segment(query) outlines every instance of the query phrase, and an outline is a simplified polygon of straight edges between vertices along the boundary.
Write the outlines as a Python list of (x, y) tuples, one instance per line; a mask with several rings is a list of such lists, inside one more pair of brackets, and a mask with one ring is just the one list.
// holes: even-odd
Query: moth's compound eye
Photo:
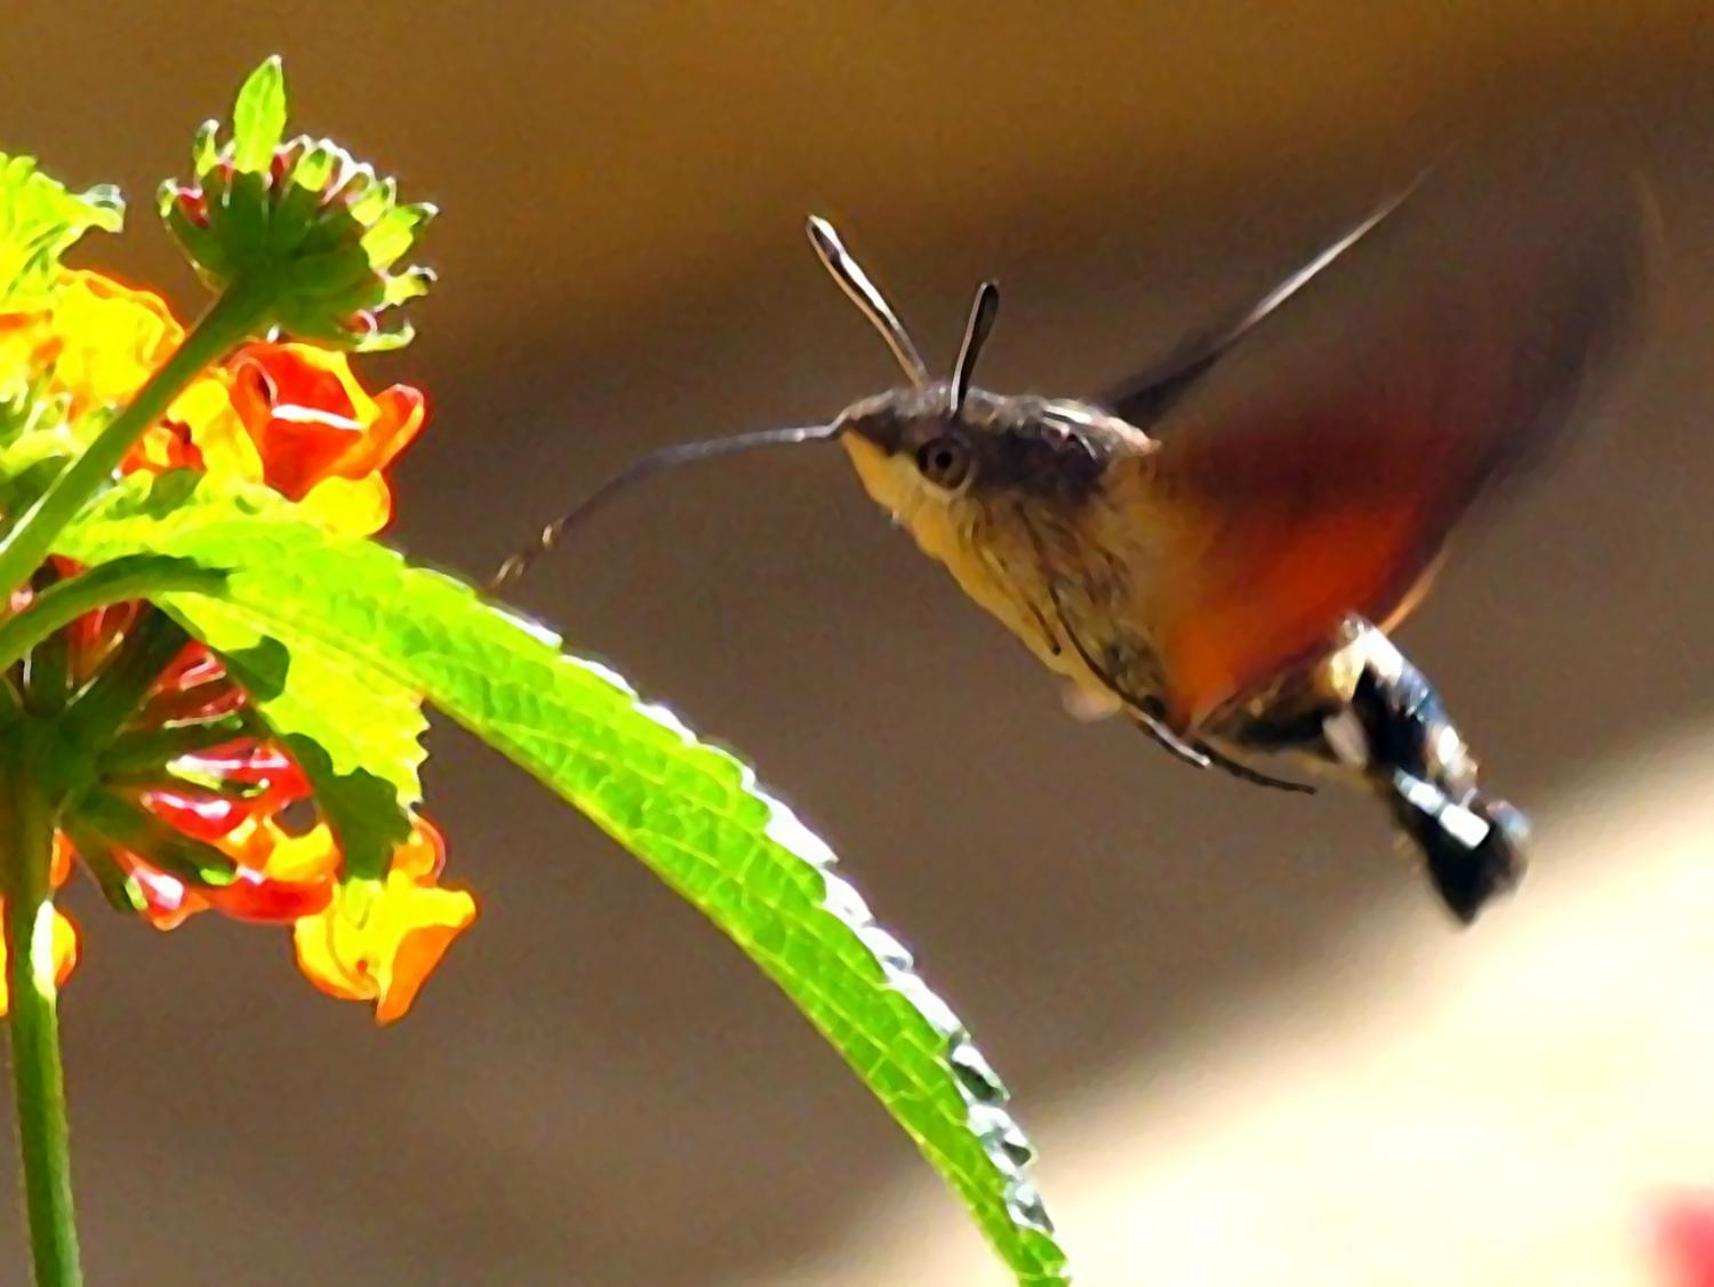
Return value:
[(957, 490), (971, 477), (974, 460), (969, 445), (963, 438), (951, 433), (930, 440), (918, 448), (915, 457), (916, 466), (923, 477), (933, 485), (948, 490)]

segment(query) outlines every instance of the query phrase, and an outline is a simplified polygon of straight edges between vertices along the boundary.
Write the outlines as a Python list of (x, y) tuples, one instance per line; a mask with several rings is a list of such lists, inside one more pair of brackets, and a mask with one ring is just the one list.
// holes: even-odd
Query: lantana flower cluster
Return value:
[[(334, 996), (374, 1002), (380, 1022), (398, 1018), (476, 909), (470, 894), (438, 886), (445, 850), (435, 826), (418, 815), (379, 879), (349, 880), (334, 833), (316, 814), (305, 771), (254, 715), (250, 696), (209, 649), (188, 638), (156, 606), (125, 602), (81, 617), (62, 633), (66, 691), (141, 682), (141, 700), (125, 711), (98, 780), (62, 817), (51, 878), (57, 888), (82, 864), (113, 904), (166, 931), (207, 910), (249, 922), (290, 926), (298, 964), (313, 984)], [(427, 408), (420, 390), (397, 384), (372, 394), (361, 385), (344, 353), (300, 343), (252, 342), (195, 378), (136, 443), (120, 467), (125, 474), (187, 469), (269, 487), (334, 532), (373, 535), (389, 521), (393, 503), (384, 471), (422, 429)], [(183, 342), (184, 330), (162, 299), (96, 272), (62, 269), (41, 306), (0, 314), (0, 404), (25, 399), (60, 409), (68, 434), (88, 436), (109, 409), (125, 403)], [(69, 975), (79, 952), (78, 930), (58, 909), (52, 941), (58, 977)], [(35, 592), (77, 569), (55, 559), (37, 576)], [(19, 592), (14, 611), (28, 605), (29, 588)], [(0, 1007), (6, 983), (0, 956)]]

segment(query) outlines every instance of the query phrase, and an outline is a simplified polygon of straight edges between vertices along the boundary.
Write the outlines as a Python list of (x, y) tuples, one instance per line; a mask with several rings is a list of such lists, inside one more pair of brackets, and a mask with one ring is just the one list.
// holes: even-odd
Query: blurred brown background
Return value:
[[(1498, 788), (1535, 810), (1543, 840), (1526, 890), (1466, 935), (1452, 931), (1365, 801), (1287, 798), (1178, 768), (1122, 727), (1072, 724), (1031, 662), (878, 518), (834, 455), (764, 457), (675, 478), (613, 510), (519, 594), (526, 606), (748, 757), (826, 835), (1006, 1076), (1043, 1155), (1041, 1182), (1090, 1283), (1646, 1283), (1652, 1197), (1714, 1179), (1714, 837), (1714, 605), (1710, 599), (1714, 290), (1710, 6), (1692, 3), (1038, 5), (335, 3), (206, 6), (32, 1), (8, 7), (0, 141), (75, 184), (119, 180), (133, 200), (131, 230), (82, 254), (198, 298), (151, 216), (154, 183), (183, 168), (190, 133), (265, 52), (286, 53), (297, 127), (335, 135), (444, 207), (427, 247), (444, 285), (417, 313), (423, 339), (369, 373), (426, 385), (435, 422), (400, 472), (399, 542), (424, 559), (483, 574), (540, 518), (646, 444), (823, 416), (891, 378), (886, 356), (811, 260), (799, 230), (809, 209), (835, 217), (937, 361), (946, 361), (975, 280), (998, 275), (1008, 300), (983, 383), (1064, 393), (1096, 390), (1272, 279), (1447, 140), (1574, 107), (1621, 136), (1656, 183), (1668, 239), (1660, 329), (1596, 435), (1462, 552), (1405, 641), (1460, 713)], [(383, 1033), (296, 978), (285, 936), (202, 921), (168, 938), (108, 918), (82, 890), (87, 955), (66, 1002), (80, 1200), (93, 1282), (954, 1283), (999, 1281), (974, 1234), (864, 1091), (743, 958), (624, 854), (490, 755), (439, 732), (430, 799), (484, 913), (403, 1025)], [(20, 1239), (15, 1204), (0, 1203), (0, 1243)]]

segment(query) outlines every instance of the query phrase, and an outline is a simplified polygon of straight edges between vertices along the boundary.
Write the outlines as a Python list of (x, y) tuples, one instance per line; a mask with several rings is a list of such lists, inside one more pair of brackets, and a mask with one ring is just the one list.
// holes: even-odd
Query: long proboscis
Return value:
[(837, 437), (840, 427), (836, 424), (760, 430), (721, 438), (666, 446), (642, 456), (605, 481), (579, 503), (542, 528), (535, 542), (513, 554), (501, 565), (489, 583), (496, 590), (520, 578), (538, 559), (550, 552), (569, 531), (618, 494), (663, 471), (698, 462), (770, 447), (829, 441)]

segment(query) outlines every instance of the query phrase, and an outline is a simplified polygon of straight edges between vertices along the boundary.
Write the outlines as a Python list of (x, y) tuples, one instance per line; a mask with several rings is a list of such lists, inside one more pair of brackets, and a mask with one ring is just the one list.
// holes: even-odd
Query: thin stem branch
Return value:
[(37, 645), (77, 618), (106, 605), (177, 591), (214, 591), (226, 580), (224, 570), (205, 568), (193, 562), (157, 555), (141, 554), (120, 557), (60, 582), (39, 593), (23, 613), (0, 622), (0, 672), (8, 668)]
[(71, 1287), (82, 1282), (72, 1194), (68, 1124), (57, 1014), (57, 989), (52, 947), (54, 917), (50, 876), (55, 811), (25, 750), (31, 729), (17, 728), (0, 771), (4, 808), (0, 816), (0, 889), (5, 901), (4, 922), (15, 1108), (35, 1277), (38, 1287)]
[(129, 403), (23, 515), (0, 543), (0, 604), (25, 583), (50, 552), (55, 537), (109, 478), (141, 435), (164, 414), (174, 399), (197, 375), (259, 329), (272, 308), (273, 285), (238, 278), (221, 295), (168, 360), (148, 380)]
[[(21, 660), (20, 675), (23, 686), (22, 694), (31, 713), (41, 716), (50, 716), (63, 708), (70, 693), (70, 640), (64, 635), (42, 637), (40, 643), (7, 659), (3, 666), (10, 671), (14, 662)], [(60, 579), (56, 569), (45, 563), (32, 578), (32, 607), (36, 597), (51, 587)]]
[(117, 654), (101, 671), (96, 678), (73, 702), (59, 723), (63, 734), (75, 743), (91, 748), (104, 748), (137, 711), (163, 671), (190, 641), (190, 636), (158, 607), (145, 611), (129, 631)]

